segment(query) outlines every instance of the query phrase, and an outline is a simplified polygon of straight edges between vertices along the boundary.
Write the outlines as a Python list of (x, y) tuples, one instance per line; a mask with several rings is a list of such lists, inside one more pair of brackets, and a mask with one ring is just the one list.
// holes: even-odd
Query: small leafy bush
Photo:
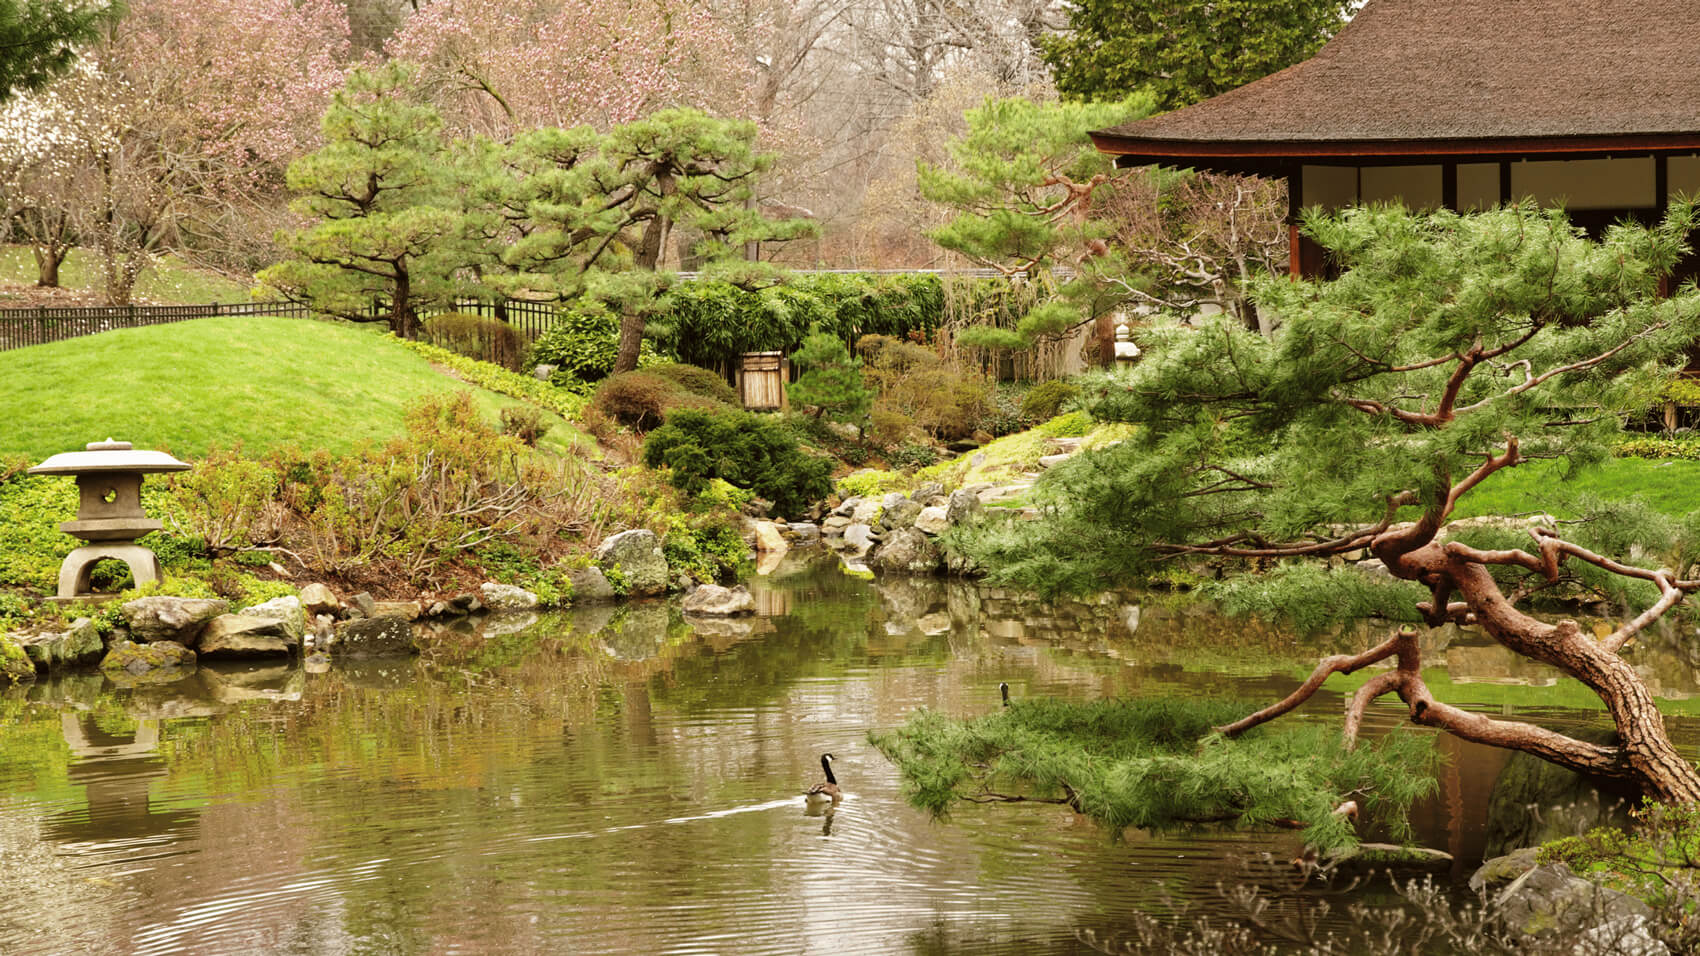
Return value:
[(773, 501), (778, 514), (796, 515), (831, 492), (831, 460), (811, 456), (800, 447), (794, 434), (781, 423), (740, 411), (706, 411), (683, 409), (669, 415), (665, 424), (651, 432), (643, 448), (643, 462), (651, 468), (670, 468), (670, 482), (688, 494), (699, 494), (714, 477)]
[(879, 412), (904, 415), (935, 440), (952, 440), (971, 436), (990, 404), (991, 386), (984, 375), (972, 369), (944, 362), (928, 347), (876, 334), (859, 339), (857, 349), (864, 357), (867, 378), (879, 391), (874, 406), (875, 431), (880, 433)]
[(1613, 446), (1613, 455), (1620, 458), (1671, 459), (1700, 460), (1700, 438), (1679, 438), (1638, 437), (1621, 440)]
[(535, 447), (539, 439), (547, 430), (547, 425), (543, 420), (543, 412), (539, 409), (528, 404), (503, 408), (500, 413), (501, 433), (517, 439), (527, 446)]
[[(553, 324), (533, 344), (528, 362), (530, 366), (545, 364), (557, 366), (550, 378), (551, 385), (581, 394), (587, 393), (613, 373), (618, 353), (620, 319), (605, 304), (586, 298), (564, 310)], [(648, 368), (664, 362), (649, 340), (645, 338), (640, 347), (639, 368)]]
[(740, 400), (736, 390), (717, 373), (708, 369), (682, 363), (661, 363), (646, 368), (648, 372), (674, 382), (691, 393), (728, 406), (738, 406)]
[(1082, 393), (1078, 385), (1062, 380), (1053, 380), (1036, 385), (1023, 399), (1021, 407), (1021, 415), (1031, 421), (1044, 421), (1056, 417), (1062, 410), (1064, 406), (1078, 399)]
[(699, 583), (722, 583), (735, 580), (741, 567), (747, 563), (749, 551), (739, 530), (725, 511), (692, 517), (686, 527), (670, 531), (664, 540), (663, 551), (670, 569), (684, 572)]
[(905, 444), (892, 449), (887, 455), (888, 462), (894, 467), (906, 470), (913, 470), (926, 467), (936, 463), (937, 455), (932, 446), (924, 444)]
[(639, 370), (611, 377), (596, 389), (589, 406), (590, 410), (619, 424), (642, 432), (661, 425), (669, 413), (681, 409), (706, 409), (716, 407), (719, 403), (691, 391), (676, 381), (649, 370)]
[(283, 509), (276, 497), (280, 477), (274, 467), (264, 462), (242, 458), (239, 451), (213, 450), (191, 469), (166, 476), (164, 486), (167, 491), (166, 525), (179, 537), (198, 540), (204, 553), (219, 553), (275, 543), (282, 531)]
[(491, 363), (512, 371), (519, 371), (524, 365), (526, 354), (525, 336), (518, 329), (500, 320), (467, 313), (456, 312), (432, 316), (423, 323), (426, 342), (472, 359)]

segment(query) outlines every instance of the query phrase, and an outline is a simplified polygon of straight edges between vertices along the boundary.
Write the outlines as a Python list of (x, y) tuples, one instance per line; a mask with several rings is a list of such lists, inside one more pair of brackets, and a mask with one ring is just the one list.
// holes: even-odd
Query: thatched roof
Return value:
[(1678, 140), (1700, 145), (1700, 0), (1372, 0), (1312, 59), (1191, 107), (1094, 134), (1100, 148), (1136, 162), (1184, 163), (1188, 157), (1305, 157), (1394, 156), (1427, 153), (1529, 155), (1632, 148), (1672, 148)]

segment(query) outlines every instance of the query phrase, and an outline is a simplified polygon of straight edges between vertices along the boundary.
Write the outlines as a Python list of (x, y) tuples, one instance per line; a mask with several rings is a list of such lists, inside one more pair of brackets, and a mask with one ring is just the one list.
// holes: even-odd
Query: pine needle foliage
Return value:
[(980, 718), (958, 719), (924, 708), (895, 730), (870, 734), (870, 741), (902, 771), (905, 799), (918, 808), (944, 817), (958, 801), (995, 802), (1015, 798), (1067, 802), (1117, 835), (1126, 828), (1167, 829), (1205, 823), (1252, 827), (1303, 825), (1307, 842), (1321, 848), (1351, 845), (1357, 840), (1350, 822), (1333, 812), (1343, 799), (1356, 799), (1367, 816), (1390, 827), (1398, 838), (1409, 837), (1407, 813), (1412, 801), (1433, 791), (1436, 755), (1428, 736), (1396, 731), (1371, 746), (1346, 750), (1335, 727), (1296, 724), (1260, 729), (1230, 741), (1212, 730), (1246, 713), (1249, 705), (1228, 701), (1165, 699), (1116, 699), (1087, 702), (1025, 699)]
[[(1161, 574), (1191, 551), (1277, 553), (1286, 546), (1322, 555), (1341, 529), (1376, 525), (1395, 496), (1416, 496), (1403, 518), (1442, 508), (1451, 485), (1517, 440), (1522, 461), (1564, 457), (1571, 473), (1606, 459), (1627, 415), (1670, 380), (1700, 334), (1700, 292), (1691, 284), (1663, 297), (1659, 287), (1686, 249), (1696, 207), (1677, 201), (1661, 225), (1619, 224), (1592, 240), (1557, 211), (1519, 204), (1479, 214), (1414, 214), (1397, 207), (1368, 207), (1306, 218), (1304, 230), (1328, 250), (1340, 273), (1332, 280), (1262, 279), (1251, 291), (1258, 308), (1280, 317), (1268, 338), (1222, 319), (1144, 330), (1140, 344), (1145, 357), (1132, 373), (1100, 376), (1088, 389), (1094, 418), (1139, 426), (1126, 441), (1054, 468), (1031, 493), (1046, 521), (998, 522), (955, 534), (950, 543), (989, 570), (994, 581), (1054, 593)], [(1461, 386), (1452, 408), (1436, 409), (1461, 356), (1475, 349), (1487, 356)], [(1609, 526), (1644, 524), (1644, 516), (1600, 510), (1594, 535), (1623, 537)], [(1666, 535), (1661, 549), (1678, 549), (1681, 536)]]

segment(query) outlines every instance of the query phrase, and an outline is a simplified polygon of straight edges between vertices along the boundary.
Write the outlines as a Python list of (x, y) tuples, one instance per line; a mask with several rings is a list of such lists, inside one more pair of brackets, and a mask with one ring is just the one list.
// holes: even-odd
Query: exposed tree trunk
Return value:
[(1113, 317), (1111, 313), (1106, 312), (1099, 315), (1094, 319), (1095, 337), (1097, 341), (1098, 360), (1101, 367), (1105, 369), (1112, 369), (1115, 365), (1115, 347), (1116, 343)]
[(410, 278), (405, 263), (398, 263), (396, 273), (389, 326), (392, 333), (402, 338), (410, 340), (417, 338), (418, 326), (415, 308), (411, 299)]
[[(623, 310), (620, 323), (620, 337), (613, 373), (618, 374), (635, 370), (639, 359), (647, 317), (636, 309), (629, 307)], [(658, 269), (672, 222), (664, 212), (658, 210), (646, 224), (636, 252), (635, 267), (653, 273)], [(675, 177), (663, 170), (656, 177), (656, 188), (663, 197), (671, 196), (676, 190)]]
[(646, 318), (641, 314), (633, 314), (629, 312), (621, 315), (619, 341), (616, 360), (612, 374), (619, 374), (637, 369), (646, 322)]
[(60, 268), (68, 251), (66, 247), (56, 242), (50, 241), (45, 243), (39, 243), (32, 246), (32, 252), (38, 271), (36, 286), (46, 288), (60, 288)]

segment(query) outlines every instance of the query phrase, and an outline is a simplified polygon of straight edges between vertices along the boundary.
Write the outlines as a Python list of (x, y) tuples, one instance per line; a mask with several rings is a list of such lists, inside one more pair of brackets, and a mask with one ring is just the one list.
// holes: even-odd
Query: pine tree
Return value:
[(788, 397), (793, 405), (814, 406), (816, 419), (828, 418), (834, 421), (857, 423), (865, 417), (875, 397), (875, 392), (867, 386), (861, 372), (861, 362), (853, 357), (840, 337), (821, 332), (816, 328), (805, 338), (802, 347), (791, 355), (791, 361), (803, 370), (796, 381), (788, 386)]
[[(1672, 296), (1659, 294), (1697, 220), (1694, 204), (1677, 202), (1659, 227), (1619, 224), (1592, 242), (1558, 212), (1521, 205), (1476, 215), (1365, 208), (1306, 220), (1305, 230), (1332, 254), (1341, 274), (1329, 281), (1262, 280), (1252, 297), (1283, 320), (1271, 338), (1226, 321), (1150, 333), (1133, 376), (1103, 383), (1093, 415), (1138, 426), (1121, 445), (1077, 458), (1038, 488), (1049, 522), (990, 524), (957, 540), (1003, 580), (1083, 589), (1205, 556), (1257, 563), (1340, 556), (1366, 549), (1397, 579), (1417, 583), (1426, 595), (1411, 609), (1426, 625), (1473, 624), (1517, 654), (1557, 667), (1600, 695), (1623, 743), (1596, 745), (1525, 723), (1465, 712), (1436, 699), (1424, 683), (1416, 630), (1402, 630), (1362, 654), (1328, 658), (1292, 697), (1224, 728), (1236, 734), (1297, 707), (1332, 673), (1393, 661), (1352, 699), (1344, 728), (1350, 742), (1370, 700), (1393, 693), (1406, 703), (1412, 721), (1480, 742), (1529, 752), (1579, 772), (1625, 780), (1664, 800), (1700, 801), (1700, 772), (1672, 748), (1646, 684), (1620, 653), (1631, 638), (1699, 588), (1700, 512), (1655, 540), (1609, 520), (1537, 527), (1519, 541), (1503, 533), (1447, 531), (1458, 502), (1490, 476), (1537, 458), (1565, 457), (1576, 468), (1605, 457), (1626, 412), (1643, 403), (1681, 366), (1700, 334), (1700, 291), (1691, 284)], [(1548, 622), (1527, 609), (1532, 596), (1580, 583), (1627, 598), (1637, 609), (1613, 633), (1598, 639), (1564, 617)], [(1329, 602), (1329, 576), (1313, 576), (1322, 591), (1290, 591), (1290, 600)], [(1648, 567), (1624, 563), (1629, 552), (1643, 553)]]
[(467, 221), (453, 204), (441, 121), (435, 110), (412, 96), (413, 69), (394, 61), (381, 67), (356, 69), (325, 114), (322, 125), (326, 146), (290, 164), (287, 184), (298, 196), (291, 208), (316, 222), (301, 230), (280, 236), (292, 257), (259, 273), (260, 282), (320, 311), (358, 321), (371, 319), (373, 302), (386, 302), (390, 331), (408, 339), (418, 334), (420, 305), (452, 297), (455, 271), (468, 261), (461, 239)]

